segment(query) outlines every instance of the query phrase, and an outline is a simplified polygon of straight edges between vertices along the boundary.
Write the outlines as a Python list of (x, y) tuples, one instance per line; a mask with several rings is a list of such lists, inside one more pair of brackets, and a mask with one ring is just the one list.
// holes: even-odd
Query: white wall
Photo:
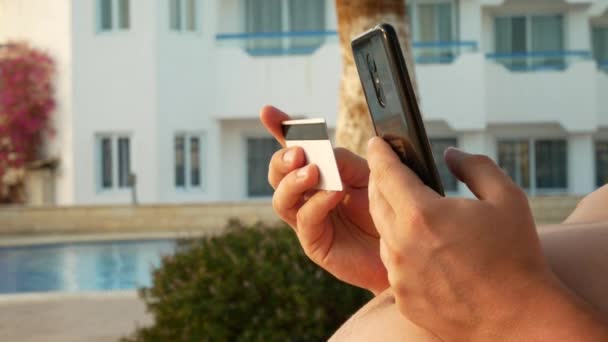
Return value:
[(293, 115), (315, 117), (325, 117), (331, 126), (335, 125), (341, 68), (339, 48), (337, 44), (325, 44), (312, 55), (300, 56), (252, 57), (238, 47), (226, 47), (217, 49), (217, 66), (216, 91), (219, 96), (223, 96), (222, 100), (216, 102), (217, 106), (214, 111), (218, 118), (257, 118), (257, 112), (264, 104), (272, 104)]
[(74, 200), (74, 191), (73, 180), (75, 172), (74, 167), (74, 158), (72, 148), (73, 139), (72, 134), (72, 99), (71, 95), (72, 87), (72, 45), (70, 37), (71, 27), (70, 15), (71, 11), (70, 1), (66, 0), (47, 1), (29, 0), (0, 0), (0, 44), (13, 40), (23, 40), (31, 44), (35, 48), (44, 50), (55, 60), (56, 66), (55, 96), (57, 107), (54, 116), (53, 125), (56, 131), (56, 136), (51, 139), (47, 152), (49, 156), (60, 158), (56, 188), (56, 203), (61, 204), (71, 204)]
[(269, 135), (258, 120), (254, 119), (245, 119), (241, 120), (226, 120), (221, 123), (221, 138), (220, 140), (223, 170), (217, 182), (221, 185), (221, 191), (217, 200), (224, 201), (235, 201), (247, 199), (247, 146), (246, 144), (247, 138), (269, 137)]
[[(160, 1), (158, 23), (158, 44), (153, 54), (157, 56), (158, 72), (156, 83), (158, 87), (158, 133), (157, 140), (158, 172), (157, 186), (160, 190), (158, 196), (159, 200), (166, 202), (192, 202), (216, 200), (222, 190), (217, 180), (222, 177), (223, 168), (229, 167), (220, 155), (218, 122), (213, 117), (217, 104), (236, 100), (235, 94), (218, 92), (216, 81), (221, 75), (222, 69), (217, 66), (218, 61), (214, 50), (216, 27), (222, 20), (216, 20), (218, 11), (219, 1), (198, 1), (202, 6), (199, 11), (199, 28), (197, 32), (176, 32), (169, 29), (169, 16), (165, 9), (166, 1)], [(174, 135), (183, 132), (204, 134), (206, 142), (203, 146), (203, 189), (191, 190), (177, 189), (174, 185)]]
[(482, 13), (482, 8), (479, 0), (468, 0), (459, 2), (459, 19), (460, 41), (477, 41), (480, 51), (484, 51), (486, 47), (482, 45), (482, 39), (481, 39), (483, 30)]
[(158, 102), (155, 49), (156, 37), (155, 21), (157, 16), (156, 1), (131, 1), (131, 27), (128, 31), (96, 32), (96, 1), (74, 0), (72, 16), (73, 52), (73, 66), (74, 81), (73, 85), (74, 111), (73, 123), (74, 131), (74, 154), (78, 157), (75, 164), (74, 185), (76, 191), (75, 202), (80, 204), (131, 203), (130, 190), (100, 191), (98, 184), (98, 150), (95, 137), (97, 133), (128, 133), (131, 137), (131, 167), (138, 177), (138, 194), (141, 202), (148, 203), (156, 201), (158, 197), (158, 188), (156, 184), (158, 178), (157, 155), (155, 145), (158, 140), (156, 128)]
[(491, 62), (486, 63), (487, 114), (489, 123), (520, 123), (557, 122), (570, 131), (589, 131), (597, 128), (597, 109), (596, 68), (592, 60), (573, 64), (566, 71), (511, 72), (501, 65)]
[(582, 50), (591, 51), (591, 34), (589, 22), (590, 18), (588, 12), (589, 6), (576, 6), (568, 12), (565, 18), (565, 25), (564, 29), (566, 34), (566, 49), (573, 50)]
[(595, 162), (594, 141), (591, 134), (577, 134), (569, 136), (568, 141), (568, 180), (570, 193), (578, 195), (584, 195), (592, 192), (595, 188)]
[(484, 62), (483, 54), (479, 53), (461, 55), (453, 64), (420, 64), (416, 66), (416, 70), (421, 97), (421, 107), (425, 120), (444, 120), (454, 129), (459, 130), (481, 130), (486, 126), (485, 113), (485, 102), (484, 69), (480, 67)]

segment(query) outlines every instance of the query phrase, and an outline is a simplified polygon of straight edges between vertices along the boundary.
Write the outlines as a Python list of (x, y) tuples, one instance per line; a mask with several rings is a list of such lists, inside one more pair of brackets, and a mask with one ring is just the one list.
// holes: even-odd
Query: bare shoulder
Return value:
[(401, 315), (395, 303), (394, 295), (388, 290), (374, 298), (353, 315), (332, 337), (330, 341), (334, 342), (343, 341), (393, 341), (432, 342), (439, 341), (428, 332), (411, 322)]

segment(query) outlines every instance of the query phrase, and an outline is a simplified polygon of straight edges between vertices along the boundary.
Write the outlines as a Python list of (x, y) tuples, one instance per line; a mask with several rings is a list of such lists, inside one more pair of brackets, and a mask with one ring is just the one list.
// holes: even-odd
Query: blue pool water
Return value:
[(151, 282), (151, 271), (160, 264), (162, 256), (173, 254), (176, 248), (176, 242), (172, 240), (146, 240), (136, 241), (78, 243), (17, 247), (0, 247), (0, 294), (56, 291), (69, 292), (92, 291), (105, 291), (135, 289), (142, 286), (149, 286)]

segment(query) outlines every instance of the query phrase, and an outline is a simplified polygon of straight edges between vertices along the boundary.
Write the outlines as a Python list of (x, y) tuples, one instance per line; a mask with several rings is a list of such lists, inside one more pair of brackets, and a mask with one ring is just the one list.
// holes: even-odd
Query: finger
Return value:
[(311, 246), (321, 241), (322, 234), (326, 233), (323, 224), (327, 219), (329, 214), (342, 200), (345, 194), (344, 192), (324, 191), (318, 191), (307, 201), (300, 208), (297, 213), (297, 217), (298, 235), (302, 245), (305, 247), (310, 247), (314, 249), (319, 246)]
[(444, 157), (449, 168), (454, 175), (461, 181), (467, 185), (477, 198), (491, 202), (497, 202), (512, 201), (514, 195), (522, 192), (513, 182), (506, 173), (501, 170), (489, 157), (482, 155), (476, 155), (467, 153), (455, 148), (448, 148), (445, 153)]
[(389, 204), (381, 192), (379, 191), (375, 182), (371, 180), (368, 190), (370, 214), (377, 230), (381, 238), (390, 239), (395, 239), (396, 237), (392, 233), (394, 230), (390, 228), (395, 225), (395, 221), (396, 215), (394, 209)]
[(304, 152), (300, 147), (292, 147), (279, 150), (272, 156), (269, 167), (268, 180), (271, 186), (276, 189), (283, 178), (288, 174), (294, 170), (304, 166), (306, 160)]
[(369, 180), (369, 176), (370, 170), (367, 161), (363, 158), (348, 150), (343, 148), (336, 148), (334, 151), (340, 175), (343, 183), (351, 187), (358, 188), (363, 188), (367, 187)]
[(414, 203), (422, 203), (441, 197), (435, 192), (424, 184), (415, 173), (404, 165), (390, 147), (383, 139), (375, 137), (371, 139), (368, 145), (368, 159), (370, 170), (370, 183), (374, 182), (387, 201), (397, 209), (404, 210), (411, 206)]
[(263, 124), (266, 128), (281, 145), (285, 147), (285, 142), (281, 122), (285, 121), (290, 119), (288, 115), (276, 108), (272, 106), (264, 106), (260, 112), (260, 119)]
[(296, 214), (302, 202), (303, 196), (310, 190), (318, 184), (319, 178), (318, 168), (312, 164), (293, 171), (283, 178), (276, 190), (273, 196), (272, 203), (275, 210), (280, 217), (295, 228), (296, 226)]

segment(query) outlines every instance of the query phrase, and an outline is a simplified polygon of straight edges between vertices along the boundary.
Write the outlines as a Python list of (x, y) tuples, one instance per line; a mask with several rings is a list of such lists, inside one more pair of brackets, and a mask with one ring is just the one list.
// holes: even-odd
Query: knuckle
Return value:
[(282, 209), (281, 202), (279, 198), (276, 193), (275, 194), (272, 198), (272, 205), (274, 210), (280, 215), (281, 215)]
[(407, 221), (411, 230), (419, 230), (428, 229), (430, 226), (431, 215), (430, 210), (425, 207), (417, 205), (412, 208)]
[(528, 198), (525, 192), (518, 186), (515, 183), (511, 182), (509, 184), (505, 185), (505, 189), (503, 190), (507, 195), (510, 198), (514, 201), (520, 204), (528, 204)]
[(278, 185), (274, 184), (274, 177), (271, 170), (270, 169), (267, 176), (267, 180), (269, 184), (270, 184), (272, 188), (276, 190), (277, 186)]
[(284, 154), (286, 149), (280, 149), (273, 154), (270, 161), (270, 165), (273, 166), (279, 164), (278, 162), (282, 159), (283, 154)]
[(309, 219), (307, 214), (306, 211), (302, 210), (298, 210), (296, 214), (296, 218), (297, 224), (299, 227), (306, 226), (308, 219)]
[(392, 266), (396, 268), (400, 268), (404, 265), (405, 261), (405, 259), (401, 252), (397, 251), (390, 251), (389, 254), (389, 258)]

